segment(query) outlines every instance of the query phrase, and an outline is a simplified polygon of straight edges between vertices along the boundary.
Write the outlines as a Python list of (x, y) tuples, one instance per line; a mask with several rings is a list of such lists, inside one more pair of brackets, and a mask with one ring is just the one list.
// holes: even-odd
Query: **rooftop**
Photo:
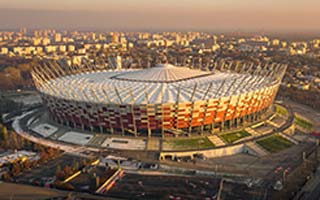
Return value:
[(108, 70), (89, 72), (65, 76), (51, 80), (41, 86), (40, 91), (49, 95), (65, 99), (80, 101), (86, 101), (100, 103), (131, 104), (149, 104), (181, 102), (186, 102), (210, 99), (239, 94), (257, 90), (268, 85), (274, 84), (274, 82), (263, 76), (246, 74), (241, 74), (230, 72), (223, 72), (217, 71), (209, 72), (166, 64), (164, 65), (157, 65), (156, 67), (144, 69), (134, 69)]
[(174, 82), (180, 81), (193, 78), (200, 77), (212, 74), (212, 72), (207, 72), (199, 70), (187, 68), (188, 67), (180, 67), (174, 66), (170, 64), (159, 64), (155, 67), (144, 69), (122, 73), (113, 77), (112, 78), (120, 80), (129, 80), (133, 81), (150, 82), (161, 82), (165, 83)]

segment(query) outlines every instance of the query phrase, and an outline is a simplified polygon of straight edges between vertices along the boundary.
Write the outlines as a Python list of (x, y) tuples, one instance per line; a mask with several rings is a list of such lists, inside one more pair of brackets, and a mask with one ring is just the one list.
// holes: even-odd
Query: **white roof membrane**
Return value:
[(181, 67), (177, 67), (170, 65), (163, 65), (151, 68), (135, 70), (131, 69), (126, 70), (102, 71), (90, 72), (66, 76), (50, 80), (42, 85), (40, 91), (46, 94), (60, 98), (71, 100), (100, 103), (146, 104), (170, 103), (177, 102), (179, 97), (179, 102), (185, 102), (210, 99), (225, 96), (235, 95), (252, 91), (274, 84), (268, 77), (246, 74), (240, 74), (228, 72), (218, 72), (220, 71), (209, 72)]

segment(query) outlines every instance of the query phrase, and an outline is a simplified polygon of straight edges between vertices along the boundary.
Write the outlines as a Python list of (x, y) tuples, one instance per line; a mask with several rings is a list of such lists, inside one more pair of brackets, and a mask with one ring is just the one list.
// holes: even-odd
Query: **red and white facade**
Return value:
[[(61, 67), (53, 71), (49, 68), (43, 71), (36, 69), (32, 75), (41, 94), (48, 108), (51, 118), (60, 123), (69, 126), (104, 133), (141, 136), (158, 136), (170, 134), (185, 134), (212, 132), (225, 127), (239, 126), (248, 119), (254, 120), (270, 108), (276, 95), (286, 67), (281, 65), (251, 66), (245, 65), (241, 67), (230, 64), (227, 69), (222, 67), (204, 71), (169, 65), (162, 65), (147, 69), (127, 70), (99, 70), (89, 69), (85, 71), (77, 71), (77, 73), (70, 73)], [(44, 71), (48, 75), (43, 75)]]

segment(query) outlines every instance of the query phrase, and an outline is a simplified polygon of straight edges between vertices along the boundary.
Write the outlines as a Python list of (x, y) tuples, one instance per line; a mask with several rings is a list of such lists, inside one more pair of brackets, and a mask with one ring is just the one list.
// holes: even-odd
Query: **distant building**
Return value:
[(57, 43), (62, 41), (62, 37), (60, 33), (56, 33), (55, 36), (54, 42), (55, 41)]

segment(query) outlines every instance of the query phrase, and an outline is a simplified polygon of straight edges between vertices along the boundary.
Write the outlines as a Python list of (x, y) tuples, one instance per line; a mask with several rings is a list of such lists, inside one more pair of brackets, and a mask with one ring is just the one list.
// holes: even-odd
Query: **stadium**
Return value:
[(160, 64), (150, 68), (130, 69), (104, 69), (92, 64), (86, 63), (81, 66), (70, 66), (62, 61), (44, 61), (33, 69), (32, 76), (36, 86), (48, 110), (50, 118), (56, 122), (68, 127), (92, 132), (116, 135), (149, 137), (180, 136), (189, 136), (195, 134), (210, 134), (228, 129), (238, 128), (257, 121), (263, 119), (272, 108), (273, 103), (286, 69), (286, 65), (272, 63), (262, 64), (223, 61), (219, 60), (210, 66), (198, 68), (175, 66), (168, 64)]

